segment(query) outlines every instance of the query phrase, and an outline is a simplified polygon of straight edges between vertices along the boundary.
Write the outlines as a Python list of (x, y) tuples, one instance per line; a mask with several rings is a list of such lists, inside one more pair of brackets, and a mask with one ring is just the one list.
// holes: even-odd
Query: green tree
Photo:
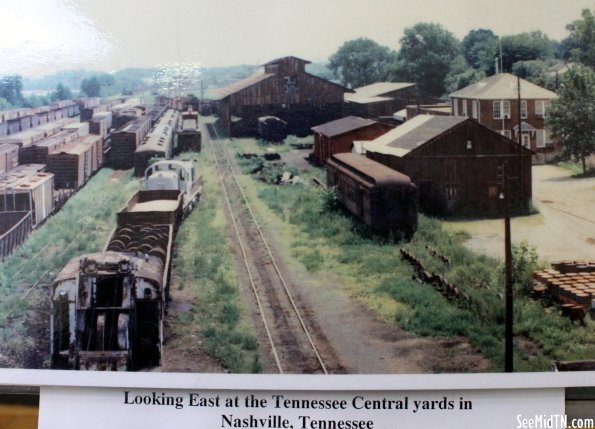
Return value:
[(97, 77), (87, 78), (82, 80), (80, 90), (89, 97), (98, 97), (101, 92), (101, 83)]
[(471, 67), (493, 74), (495, 66), (495, 57), (498, 56), (498, 48), (499, 38), (491, 30), (485, 29), (472, 30), (462, 39), (462, 51), (465, 58)]
[(541, 60), (532, 60), (530, 61), (524, 61), (513, 64), (512, 69), (512, 74), (513, 74), (538, 85), (552, 90), (556, 90), (556, 77), (549, 74), (549, 68), (550, 64)]
[(399, 80), (415, 82), (419, 90), (429, 95), (436, 96), (441, 96), (445, 94), (445, 79), (449, 71), (452, 62), (460, 52), (460, 44), (454, 35), (439, 24), (431, 23), (418, 23), (412, 27), (406, 28), (403, 36), (400, 40), (401, 48), (398, 55), (398, 61), (394, 71), (393, 80)]
[(501, 40), (502, 46), (502, 57), (503, 71), (511, 72), (514, 63), (521, 61), (539, 60), (546, 60), (554, 57), (555, 47), (555, 43), (540, 31), (532, 31), (534, 32), (523, 33), (507, 36), (503, 36)]
[(580, 65), (574, 65), (563, 76), (557, 99), (552, 100), (551, 106), (547, 112), (546, 125), (550, 130), (554, 138), (559, 138), (562, 146), (562, 158), (582, 163), (583, 174), (587, 174), (586, 158), (595, 151), (595, 73), (591, 68)]
[(359, 38), (344, 43), (335, 54), (330, 56), (328, 66), (336, 77), (345, 85), (354, 88), (364, 86), (376, 82), (388, 80), (388, 68), (395, 60), (395, 53), (385, 46), (380, 45), (371, 39), (365, 38)]
[(566, 27), (571, 33), (569, 38), (567, 41), (572, 59), (591, 67), (595, 67), (595, 15), (588, 9), (584, 9), (582, 12), (582, 19), (574, 21)]
[(72, 99), (72, 94), (70, 88), (66, 86), (62, 83), (59, 83), (56, 87), (56, 89), (50, 96), (51, 101), (64, 100)]
[(8, 75), (0, 78), (0, 97), (5, 99), (9, 104), (15, 107), (19, 107), (23, 105), (24, 99), (22, 92), (23, 85), (22, 84), (22, 79), (20, 75)]
[(481, 80), (486, 77), (485, 73), (483, 71), (475, 69), (469, 65), (463, 56), (457, 56), (450, 65), (449, 71), (445, 79), (445, 86), (447, 93), (451, 93)]

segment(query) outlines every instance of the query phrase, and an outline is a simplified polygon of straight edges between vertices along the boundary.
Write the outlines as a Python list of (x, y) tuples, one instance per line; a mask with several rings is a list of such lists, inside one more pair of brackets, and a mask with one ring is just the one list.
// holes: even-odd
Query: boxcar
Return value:
[(111, 148), (109, 153), (111, 166), (116, 169), (128, 169), (134, 167), (134, 154), (137, 148), (149, 132), (151, 123), (150, 118), (145, 117), (141, 117), (127, 124), (123, 127), (111, 134)]
[(412, 182), (409, 177), (363, 156), (349, 153), (333, 154), (328, 162), (327, 175), (327, 183), (329, 188), (335, 188), (340, 201), (348, 210), (361, 219), (375, 231), (385, 234), (403, 234), (408, 238), (415, 232), (417, 225), (417, 188)]
[(31, 210), (33, 213), (33, 225), (38, 225), (50, 215), (54, 208), (53, 190), (54, 186), (54, 176), (50, 173), (44, 172), (45, 165), (33, 164), (19, 166), (6, 173), (0, 174), (0, 211), (20, 211)]
[(17, 166), (19, 162), (19, 147), (14, 144), (0, 144), (0, 174), (11, 170)]

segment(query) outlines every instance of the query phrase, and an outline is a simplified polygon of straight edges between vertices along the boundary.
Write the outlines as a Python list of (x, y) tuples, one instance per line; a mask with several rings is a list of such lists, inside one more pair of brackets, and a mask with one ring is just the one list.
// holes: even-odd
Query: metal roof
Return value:
[(313, 132), (329, 137), (333, 137), (374, 124), (377, 121), (354, 116), (348, 116), (343, 118), (328, 122), (311, 128)]
[(268, 73), (260, 72), (246, 78), (233, 83), (225, 87), (221, 88), (217, 90), (219, 96), (218, 99), (224, 99), (230, 95), (247, 88), (257, 83), (268, 79), (274, 75), (274, 73)]
[(451, 116), (419, 115), (372, 141), (364, 143), (364, 149), (367, 151), (395, 155), (401, 157), (434, 138), (468, 119), (467, 117)]
[(408, 88), (414, 87), (415, 83), (401, 82), (377, 82), (372, 84), (354, 89), (355, 93), (345, 94), (344, 98), (346, 102), (355, 102), (361, 104), (366, 104), (391, 100), (391, 97), (383, 97), (383, 95), (396, 91)]
[[(455, 92), (451, 93), (449, 97), (458, 98), (466, 98), (486, 100), (513, 99), (518, 99), (517, 84), (517, 77), (508, 73), (501, 73), (489, 77)], [(552, 99), (558, 97), (555, 93), (532, 83), (524, 79), (520, 79), (521, 95), (521, 99)]]
[(328, 162), (332, 165), (333, 161), (338, 165), (353, 171), (356, 175), (365, 177), (370, 183), (370, 185), (385, 185), (397, 183), (404, 184), (402, 183), (411, 184), (410, 177), (369, 158), (362, 155), (350, 153), (338, 153), (332, 155)]

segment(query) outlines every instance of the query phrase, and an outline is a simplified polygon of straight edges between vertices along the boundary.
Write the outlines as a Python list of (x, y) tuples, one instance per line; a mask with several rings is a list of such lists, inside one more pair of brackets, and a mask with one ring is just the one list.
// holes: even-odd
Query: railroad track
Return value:
[(291, 286), (285, 277), (248, 200), (238, 180), (235, 161), (229, 155), (226, 141), (219, 139), (217, 132), (212, 124), (207, 124), (207, 133), (202, 133), (215, 157), (215, 163), (225, 201), (228, 215), (233, 225), (234, 233), (238, 243), (246, 273), (268, 341), (267, 347), (271, 354), (278, 373), (329, 373), (316, 343), (316, 331), (305, 318), (297, 303)]

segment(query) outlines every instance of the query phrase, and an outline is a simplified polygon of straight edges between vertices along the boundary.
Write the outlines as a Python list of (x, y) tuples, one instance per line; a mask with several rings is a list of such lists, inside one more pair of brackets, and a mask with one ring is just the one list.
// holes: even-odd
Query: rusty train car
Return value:
[(411, 238), (417, 227), (418, 197), (417, 188), (409, 177), (363, 156), (350, 153), (333, 154), (327, 164), (327, 187), (336, 189), (339, 201), (352, 213), (362, 220), (374, 230), (383, 234), (403, 235)]
[[(153, 178), (153, 184), (138, 192), (117, 215), (117, 225), (102, 252), (83, 255), (73, 258), (60, 273), (52, 284), (51, 297), (51, 354), (53, 368), (88, 370), (126, 370), (130, 371), (159, 366), (163, 340), (163, 323), (171, 266), (172, 249), (176, 231), (186, 213), (193, 207), (202, 189), (192, 162), (166, 161), (173, 164), (163, 165), (160, 171), (173, 171), (178, 182), (161, 186), (155, 181), (158, 177), (156, 168), (146, 177)], [(182, 177), (186, 183), (192, 184), (189, 188), (179, 185)]]
[(179, 114), (177, 110), (173, 109), (169, 109), (163, 114), (155, 125), (148, 134), (143, 142), (134, 152), (134, 173), (136, 177), (141, 177), (149, 165), (151, 158), (170, 158), (173, 152), (174, 138), (174, 133), (178, 120)]

